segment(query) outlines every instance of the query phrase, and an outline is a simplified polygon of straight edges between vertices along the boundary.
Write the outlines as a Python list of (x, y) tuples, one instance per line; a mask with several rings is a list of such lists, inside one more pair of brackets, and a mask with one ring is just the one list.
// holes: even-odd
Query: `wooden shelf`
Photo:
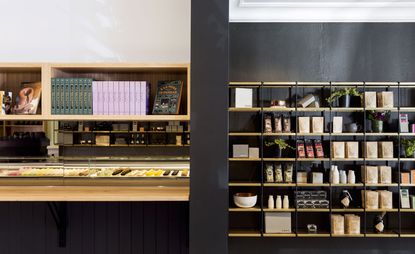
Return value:
[(266, 212), (277, 212), (281, 213), (288, 212), (295, 212), (295, 208), (281, 209), (274, 209), (264, 208), (263, 211)]
[(376, 238), (396, 238), (400, 236), (396, 233), (367, 233), (366, 232), (365, 237)]
[(79, 202), (100, 201), (176, 201), (189, 201), (189, 187), (147, 187), (99, 186), (0, 186), (0, 201), (75, 201)]
[(331, 185), (328, 183), (317, 184), (315, 183), (297, 183), (297, 186), (300, 187), (328, 187)]
[(241, 132), (232, 132), (227, 135), (232, 136), (261, 136), (261, 133), (257, 133)]
[(334, 212), (348, 213), (357, 212), (364, 212), (364, 209), (362, 208), (332, 208), (331, 211)]
[(398, 184), (396, 183), (386, 184), (378, 183), (374, 184), (369, 183), (365, 184), (366, 186), (367, 187), (398, 187)]
[(229, 212), (261, 212), (261, 208), (259, 207), (255, 207), (251, 208), (229, 208)]
[(245, 182), (231, 182), (230, 181), (229, 186), (239, 187), (237, 186), (242, 187), (247, 187), (251, 186), (254, 187), (260, 187), (261, 185), (261, 183)]
[(322, 231), (322, 232), (313, 233), (309, 233), (305, 231), (299, 231), (297, 234), (298, 237), (324, 237), (322, 238), (330, 237), (330, 233)]
[(330, 212), (330, 209), (326, 208), (328, 209), (318, 208), (297, 208), (297, 212)]
[(396, 212), (400, 211), (396, 208), (392, 208), (394, 209), (367, 209), (364, 211), (369, 212)]
[(259, 231), (251, 230), (229, 230), (228, 236), (231, 237), (261, 237), (261, 233)]
[(340, 184), (331, 184), (331, 187), (363, 187), (364, 185), (363, 183), (347, 184), (342, 184), (338, 183)]
[(400, 210), (401, 214), (402, 212), (407, 213), (415, 213), (415, 209), (411, 208), (401, 208)]
[(294, 183), (271, 183), (265, 182), (263, 185), (266, 187), (294, 187), (297, 185)]
[(294, 136), (297, 134), (293, 133), (263, 133), (263, 136)]
[(232, 107), (227, 110), (230, 112), (257, 112), (261, 111), (261, 108), (255, 107), (257, 108), (238, 108)]
[(362, 234), (332, 234), (331, 237), (340, 238), (350, 238), (359, 237), (363, 237), (366, 235)]
[(249, 161), (261, 161), (261, 159), (259, 158), (229, 158), (229, 161), (242, 161), (240, 162)]
[(282, 161), (280, 162), (289, 161), (295, 161), (295, 158), (263, 158), (264, 161)]
[(296, 237), (296, 234), (294, 233), (264, 233), (263, 236), (266, 237)]
[(401, 187), (415, 187), (415, 183), (410, 183), (408, 184), (400, 184)]

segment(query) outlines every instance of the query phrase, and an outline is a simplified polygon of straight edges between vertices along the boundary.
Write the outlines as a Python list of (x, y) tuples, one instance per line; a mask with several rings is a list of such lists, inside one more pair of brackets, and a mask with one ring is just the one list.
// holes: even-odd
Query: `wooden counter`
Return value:
[(93, 201), (189, 201), (189, 187), (183, 186), (171, 187), (173, 186), (165, 187), (150, 186), (144, 187), (135, 187), (129, 186), (125, 187), (113, 186), (108, 187), (106, 186), (0, 186), (0, 201), (80, 201), (84, 202)]

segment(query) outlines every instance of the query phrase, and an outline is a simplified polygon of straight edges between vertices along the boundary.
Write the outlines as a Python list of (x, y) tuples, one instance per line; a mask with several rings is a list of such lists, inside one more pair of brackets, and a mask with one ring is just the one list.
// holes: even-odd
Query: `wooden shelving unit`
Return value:
[[(20, 89), (23, 82), (41, 82), (41, 101), (37, 115), (0, 115), (0, 121), (3, 121), (3, 133), (10, 128), (24, 128), (14, 123), (18, 121), (38, 121), (43, 123), (43, 129), (53, 145), (57, 133), (86, 133), (73, 131), (73, 132), (56, 130), (53, 126), (52, 121), (67, 122), (114, 122), (119, 121), (130, 122), (134, 121), (150, 123), (158, 122), (179, 121), (189, 125), (190, 119), (190, 88), (190, 65), (186, 63), (171, 64), (167, 63), (152, 64), (132, 63), (0, 63), (0, 90), (13, 92), (13, 102)], [(167, 80), (182, 80), (184, 84), (181, 96), (179, 114), (175, 115), (60, 115), (52, 114), (52, 91), (51, 78), (91, 78), (98, 81), (127, 81), (146, 80), (150, 85), (150, 113), (154, 100), (158, 81)], [(169, 186), (163, 186), (163, 181), (156, 182), (154, 186), (142, 186), (136, 181), (125, 186), (116, 183), (117, 179), (106, 181), (110, 186), (104, 188), (97, 186), (96, 182), (102, 179), (91, 179), (95, 184), (89, 185), (88, 181), (84, 181), (73, 186), (53, 186), (57, 179), (50, 181), (38, 181), (46, 184), (51, 182), (51, 186), (42, 186), (35, 181), (14, 177), (13, 181), (4, 178), (0, 179), (0, 185), (18, 184), (18, 186), (0, 186), (3, 201), (189, 201), (189, 184), (181, 185), (176, 188)], [(2, 165), (7, 165), (8, 161), (15, 163), (39, 160), (45, 163), (53, 160), (60, 161), (87, 161), (88, 165), (94, 165), (96, 161), (112, 163), (117, 163), (118, 159), (122, 161), (133, 161), (134, 154), (126, 154), (120, 158), (109, 153), (107, 149), (118, 149), (124, 151), (130, 147), (136, 151), (143, 148), (148, 149), (174, 149), (189, 150), (183, 148), (191, 145), (185, 144), (179, 146), (167, 144), (159, 145), (155, 142), (154, 144), (146, 144), (76, 145), (60, 145), (60, 149), (79, 149), (86, 148), (91, 150), (106, 149), (106, 152), (93, 158), (87, 154), (78, 154), (63, 155), (52, 158), (48, 157), (44, 159), (37, 157), (12, 157), (2, 158)], [(155, 132), (94, 131), (89, 133), (100, 134), (154, 134)], [(145, 160), (149, 162), (161, 159), (155, 155), (148, 154)], [(178, 162), (174, 159), (166, 159), (163, 163), (171, 163)], [(24, 184), (37, 185), (33, 188)], [(180, 134), (189, 134), (189, 131), (184, 131)], [(20, 187), (18, 183), (21, 179), (23, 183)], [(176, 180), (172, 178), (167, 181), (173, 182)], [(68, 180), (67, 184), (74, 182)]]
[[(256, 192), (258, 196), (258, 208), (262, 211), (255, 213), (246, 213), (247, 221), (257, 221), (252, 227), (260, 233), (249, 237), (368, 237), (372, 238), (399, 237), (415, 237), (415, 229), (405, 230), (408, 226), (404, 224), (403, 216), (415, 214), (415, 209), (406, 209), (398, 208), (400, 203), (399, 188), (410, 188), (410, 195), (414, 194), (415, 183), (407, 184), (402, 184), (395, 182), (388, 184), (367, 184), (360, 182), (359, 177), (356, 184), (333, 184), (325, 183), (321, 184), (301, 183), (270, 183), (265, 181), (264, 170), (265, 163), (277, 163), (283, 165), (290, 163), (294, 163), (294, 181), (296, 172), (300, 169), (310, 167), (312, 163), (322, 164), (326, 169), (335, 164), (354, 169), (360, 178), (360, 165), (385, 165), (392, 166), (394, 172), (398, 174), (405, 169), (403, 165), (410, 165), (406, 169), (415, 168), (415, 158), (406, 158), (401, 155), (401, 140), (415, 138), (415, 133), (404, 133), (399, 131), (395, 125), (382, 133), (369, 132), (366, 123), (368, 111), (382, 112), (387, 111), (391, 112), (391, 116), (395, 121), (400, 113), (408, 113), (412, 122), (415, 111), (415, 101), (402, 99), (408, 94), (399, 93), (405, 89), (415, 89), (415, 82), (264, 82), (229, 82), (231, 102), (229, 106), (229, 116), (230, 120), (229, 135), (230, 144), (247, 144), (251, 147), (260, 147), (260, 159), (242, 158), (229, 158), (230, 168), (230, 176), (239, 172), (236, 168), (241, 167), (250, 168), (250, 173), (245, 176), (251, 180), (255, 179), (255, 186), (245, 186), (229, 184), (230, 193), (243, 191)], [(299, 190), (326, 190), (331, 207), (327, 209), (308, 209), (292, 208), (288, 209), (292, 216), (292, 233), (286, 234), (265, 233), (264, 212), (288, 212), (282, 209), (267, 209), (267, 203), (268, 195), (290, 195), (290, 205), (293, 205), (293, 192)], [(395, 91), (395, 106), (388, 108), (379, 107), (369, 108), (359, 106), (347, 107), (332, 107), (325, 104), (325, 100), (336, 88), (357, 88), (360, 92), (371, 91)], [(331, 141), (378, 141), (391, 140), (398, 144), (393, 158), (364, 158), (361, 150), (358, 158), (330, 158), (331, 150)], [(298, 158), (294, 151), (290, 156), (274, 157), (269, 155), (263, 141), (276, 138), (293, 141), (290, 145), (294, 144), (297, 139), (320, 139), (324, 141), (325, 158)], [(335, 201), (339, 192), (344, 189), (352, 191), (356, 199), (361, 202), (360, 191), (365, 190), (389, 190), (394, 192), (394, 209), (363, 209), (361, 203), (355, 203), (349, 208), (341, 208)], [(361, 235), (333, 235), (323, 230), (330, 227), (330, 214), (360, 214), (362, 229)], [(264, 133), (264, 118), (266, 114), (277, 114), (291, 117), (291, 132)], [(299, 133), (296, 125), (298, 116), (320, 116), (325, 118), (325, 133)], [(362, 128), (356, 133), (332, 133), (328, 124), (332, 121), (332, 116), (341, 116), (346, 117), (346, 123), (351, 122), (347, 120), (353, 116), (357, 122), (362, 123)], [(254, 89), (253, 108), (235, 108), (232, 102), (232, 90), (239, 87), (244, 88), (250, 88)], [(319, 95), (320, 99), (320, 107), (303, 108), (295, 105), (297, 100), (311, 93)], [(386, 213), (386, 220), (392, 222), (386, 225), (387, 230), (383, 233), (372, 233), (374, 216)], [(320, 224), (318, 233), (311, 234), (304, 230), (305, 226), (302, 219), (305, 215), (309, 222), (312, 216), (316, 217), (316, 224)], [(288, 107), (271, 107), (271, 101), (277, 99), (285, 99)], [(239, 164), (231, 164), (235, 162), (242, 162)]]

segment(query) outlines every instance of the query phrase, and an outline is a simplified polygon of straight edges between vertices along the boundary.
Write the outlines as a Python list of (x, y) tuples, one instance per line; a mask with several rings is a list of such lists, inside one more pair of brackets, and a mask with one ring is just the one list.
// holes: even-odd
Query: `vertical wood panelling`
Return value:
[(137, 202), (133, 203), (127, 202), (108, 202), (84, 203), (78, 202), (68, 203), (68, 220), (67, 243), (66, 248), (59, 248), (57, 231), (55, 223), (46, 203), (40, 202), (28, 202), (24, 203), (10, 202), (2, 202), (0, 206), (0, 254), (135, 254), (165, 254), (188, 253), (187, 239), (188, 235), (188, 210), (188, 204), (184, 202), (171, 203), (167, 202), (149, 202), (145, 203)]

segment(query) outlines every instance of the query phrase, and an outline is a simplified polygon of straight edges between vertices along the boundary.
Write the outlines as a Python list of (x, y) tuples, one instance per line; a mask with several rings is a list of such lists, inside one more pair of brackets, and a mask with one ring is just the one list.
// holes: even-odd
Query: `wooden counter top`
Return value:
[(142, 187), (136, 187), (128, 186), (126, 187), (114, 186), (33, 186), (0, 186), (0, 201), (80, 201), (84, 202), (93, 201), (189, 201), (189, 187), (185, 186), (171, 187), (173, 186), (165, 187), (150, 186)]

